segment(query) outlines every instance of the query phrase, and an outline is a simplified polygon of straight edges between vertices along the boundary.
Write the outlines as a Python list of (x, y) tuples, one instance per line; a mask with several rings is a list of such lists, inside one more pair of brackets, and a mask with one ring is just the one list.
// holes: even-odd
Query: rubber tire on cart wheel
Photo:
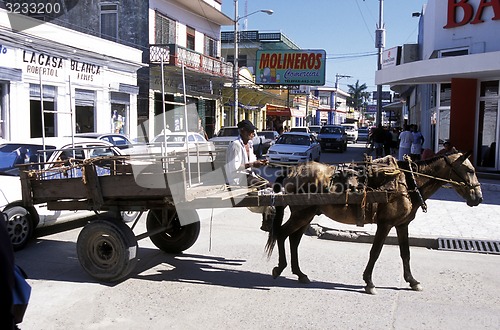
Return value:
[(77, 245), (77, 252), (79, 261), (81, 265), (87, 273), (96, 279), (101, 281), (112, 282), (118, 281), (128, 276), (135, 267), (137, 263), (137, 253), (138, 245), (133, 231), (124, 223), (115, 219), (103, 219), (101, 220), (94, 220), (85, 225), (78, 236)]
[(17, 206), (7, 208), (3, 211), (7, 216), (7, 229), (14, 251), (20, 250), (24, 248), (32, 236), (34, 229), (34, 225), (31, 214), (23, 207)]
[[(198, 215), (195, 210), (183, 210), (182, 212), (183, 216), (188, 216), (193, 222), (185, 226), (181, 226), (177, 212), (176, 211), (169, 226), (165, 232), (149, 236), (154, 245), (166, 253), (179, 253), (191, 247), (196, 241), (200, 232), (200, 224)], [(148, 212), (146, 223), (147, 231), (153, 231), (162, 226), (162, 209), (153, 209)]]

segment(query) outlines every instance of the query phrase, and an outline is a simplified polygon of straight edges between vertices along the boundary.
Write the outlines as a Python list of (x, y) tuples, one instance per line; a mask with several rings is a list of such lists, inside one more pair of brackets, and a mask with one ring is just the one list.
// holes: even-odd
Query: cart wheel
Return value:
[[(161, 233), (150, 236), (150, 238), (154, 245), (164, 252), (171, 253), (179, 253), (191, 247), (196, 241), (200, 232), (200, 224), (197, 212), (193, 210), (185, 210), (181, 213), (188, 215), (192, 219), (197, 221), (185, 226), (181, 226), (177, 212), (176, 212), (164, 233)], [(154, 209), (155, 210), (150, 210), (147, 216), (146, 225), (148, 231), (152, 231), (162, 226), (162, 210)]]
[(99, 280), (112, 282), (117, 281), (125, 277), (133, 270), (137, 263), (137, 241), (132, 230), (125, 223), (112, 219), (105, 219), (90, 221), (81, 231), (78, 237), (77, 244), (77, 252), (79, 261), (81, 265), (89, 275)]

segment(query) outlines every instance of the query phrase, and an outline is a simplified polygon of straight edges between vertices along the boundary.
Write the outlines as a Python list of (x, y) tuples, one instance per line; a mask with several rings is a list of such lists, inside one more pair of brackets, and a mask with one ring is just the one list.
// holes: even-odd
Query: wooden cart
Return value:
[[(387, 202), (388, 197), (386, 192), (352, 193), (319, 193), (305, 197), (300, 195), (272, 194), (262, 195), (247, 189), (228, 189), (220, 182), (215, 182), (209, 178), (216, 177), (215, 172), (205, 176), (207, 179), (204, 183), (188, 185), (187, 174), (182, 162), (165, 163), (164, 159), (121, 157), (105, 157), (42, 170), (22, 170), (21, 177), (23, 200), (26, 206), (45, 203), (50, 210), (84, 210), (107, 211), (106, 216), (89, 222), (80, 232), (77, 242), (77, 253), (81, 265), (91, 276), (101, 281), (114, 282), (127, 277), (137, 264), (138, 240), (148, 237), (161, 250), (168, 253), (179, 253), (191, 247), (197, 240), (200, 230), (199, 218), (196, 209), (212, 208), (301, 205), (380, 203)], [(135, 235), (132, 228), (121, 220), (119, 215), (121, 211), (148, 211), (146, 219), (147, 232)]]

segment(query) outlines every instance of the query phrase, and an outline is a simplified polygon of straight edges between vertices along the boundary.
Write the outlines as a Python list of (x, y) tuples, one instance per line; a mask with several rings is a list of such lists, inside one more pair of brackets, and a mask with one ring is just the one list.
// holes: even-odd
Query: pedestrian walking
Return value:
[(413, 137), (413, 141), (411, 145), (411, 156), (412, 160), (416, 161), (421, 159), (422, 147), (422, 146), (424, 142), (424, 138), (420, 131), (419, 132), (418, 126), (414, 124), (411, 128), (412, 133)]
[(408, 125), (404, 125), (403, 131), (400, 133), (399, 138), (399, 148), (398, 159), (400, 160), (404, 160), (404, 155), (410, 155), (411, 153), (411, 147), (413, 140), (413, 135), (410, 131)]
[(375, 150), (375, 157), (378, 158), (383, 157), (384, 149), (384, 144), (386, 141), (386, 132), (382, 125), (380, 123), (375, 129), (373, 132), (372, 137)]

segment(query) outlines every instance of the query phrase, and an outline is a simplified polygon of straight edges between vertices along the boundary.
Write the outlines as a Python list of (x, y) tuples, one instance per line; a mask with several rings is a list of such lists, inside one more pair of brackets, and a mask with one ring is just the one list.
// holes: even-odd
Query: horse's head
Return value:
[(450, 169), (449, 179), (452, 180), (452, 185), (459, 195), (461, 195), (466, 201), (468, 206), (478, 206), (483, 200), (480, 184), (476, 175), (475, 169), (468, 158), (472, 152), (468, 152), (464, 154), (458, 153), (448, 155), (444, 157)]

